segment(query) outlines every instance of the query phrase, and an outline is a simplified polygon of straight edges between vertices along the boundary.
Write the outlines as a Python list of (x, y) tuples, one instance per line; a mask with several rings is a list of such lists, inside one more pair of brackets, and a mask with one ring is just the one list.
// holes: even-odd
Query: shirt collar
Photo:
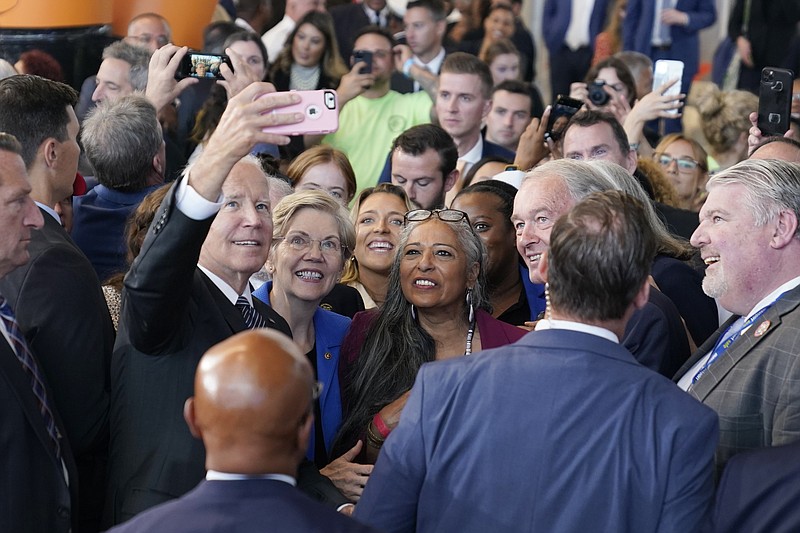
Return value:
[(800, 277), (796, 277), (783, 284), (770, 293), (756, 304), (746, 316), (745, 320), (749, 319), (756, 313), (763, 308), (774, 303), (782, 294), (800, 285)]
[(616, 334), (604, 328), (587, 324), (572, 321), (551, 319), (543, 319), (538, 321), (535, 327), (536, 331), (551, 329), (559, 329), (576, 331), (593, 335), (598, 336), (619, 344), (619, 340)]
[[(209, 278), (214, 284), (225, 296), (233, 305), (235, 305), (240, 295), (226, 282), (207, 268), (199, 264), (197, 265)], [(247, 284), (241, 296), (245, 297), (250, 305), (253, 305), (251, 290), (249, 284)]]
[(36, 204), (39, 207), (55, 219), (59, 224), (60, 225), (62, 225), (62, 221), (61, 221), (60, 217), (53, 208), (45, 205), (37, 201)]
[(212, 470), (208, 470), (206, 476), (206, 480), (211, 481), (227, 481), (250, 480), (256, 479), (281, 481), (293, 486), (296, 486), (296, 480), (294, 477), (283, 474), (258, 474), (254, 475), (250, 474), (242, 474), (222, 472)]

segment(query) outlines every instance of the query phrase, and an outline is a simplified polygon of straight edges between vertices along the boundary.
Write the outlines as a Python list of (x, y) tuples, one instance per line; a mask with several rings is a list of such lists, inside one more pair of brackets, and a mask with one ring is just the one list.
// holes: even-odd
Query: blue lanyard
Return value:
[(757, 320), (773, 305), (771, 304), (759, 310), (759, 311), (744, 322), (741, 327), (730, 336), (726, 337), (731, 328), (728, 328), (716, 344), (707, 361), (697, 373), (692, 380), (692, 384), (695, 384), (698, 380), (721, 354), (726, 351), (741, 334), (743, 330), (747, 329), (750, 326)]

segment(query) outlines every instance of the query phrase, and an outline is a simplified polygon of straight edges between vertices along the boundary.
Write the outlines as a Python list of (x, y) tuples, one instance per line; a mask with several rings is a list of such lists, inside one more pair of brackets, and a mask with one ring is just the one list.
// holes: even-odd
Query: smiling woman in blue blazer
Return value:
[[(317, 191), (302, 191), (287, 196), (274, 207), (274, 237), (268, 265), (274, 279), (254, 292), (254, 296), (265, 302), (286, 319), (292, 331), (294, 341), (308, 357), (322, 386), (321, 394), (315, 402), (315, 430), (311, 435), (307, 457), (316, 463), (324, 475), (328, 476), (342, 493), (352, 500), (358, 500), (370, 470), (350, 462), (351, 456), (349, 452), (331, 463), (329, 455), (333, 439), (341, 424), (342, 414), (338, 374), (339, 349), (351, 319), (318, 307), (320, 302), (331, 290), (340, 277), (345, 260), (349, 258), (355, 239), (354, 228), (344, 207), (328, 193)], [(357, 446), (353, 451), (352, 457), (361, 449)]]

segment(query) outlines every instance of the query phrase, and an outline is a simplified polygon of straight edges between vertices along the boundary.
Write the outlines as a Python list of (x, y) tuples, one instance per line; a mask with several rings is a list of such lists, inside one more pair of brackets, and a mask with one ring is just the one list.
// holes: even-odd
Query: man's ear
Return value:
[(632, 302), (636, 310), (642, 309), (648, 302), (649, 298), (649, 294), (651, 286), (649, 280), (645, 280), (640, 289), (634, 297), (633, 302)]
[(791, 243), (794, 239), (798, 228), (798, 220), (796, 215), (793, 211), (787, 210), (781, 210), (774, 222), (774, 232), (770, 244), (774, 249), (780, 249)]
[(41, 146), (41, 148), (43, 155), (43, 159), (47, 167), (50, 168), (54, 166), (58, 159), (59, 155), (59, 147), (60, 143), (54, 138), (51, 137), (44, 140)]
[(184, 408), (184, 418), (191, 433), (196, 438), (202, 440), (202, 432), (197, 423), (195, 410), (194, 397), (190, 397), (185, 401)]
[(548, 252), (546, 251), (542, 253), (537, 265), (537, 271), (541, 279), (546, 283), (549, 281), (548, 272), (547, 273), (549, 263), (548, 256)]
[(447, 192), (450, 191), (458, 180), (460, 174), (457, 168), (452, 171), (445, 177), (444, 182), (443, 192)]

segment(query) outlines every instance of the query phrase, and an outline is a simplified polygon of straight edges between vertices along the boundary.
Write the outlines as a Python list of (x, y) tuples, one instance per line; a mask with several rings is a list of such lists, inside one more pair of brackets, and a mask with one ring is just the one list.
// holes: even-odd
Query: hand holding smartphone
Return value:
[(304, 117), (303, 121), (299, 123), (274, 126), (262, 129), (264, 132), (290, 136), (305, 135), (317, 135), (335, 132), (338, 128), (338, 115), (339, 111), (337, 103), (336, 92), (332, 90), (324, 89), (323, 90), (301, 91), (293, 91), (303, 99), (298, 103), (273, 110), (272, 113), (303, 113)]
[[(672, 80), (678, 80), (663, 93), (666, 96), (674, 95), (677, 98), (681, 93), (682, 80), (684, 68), (684, 62), (675, 60), (657, 60), (654, 67), (653, 84), (653, 91), (659, 90), (661, 86)], [(672, 115), (678, 115), (679, 111), (678, 107), (666, 111)]]

